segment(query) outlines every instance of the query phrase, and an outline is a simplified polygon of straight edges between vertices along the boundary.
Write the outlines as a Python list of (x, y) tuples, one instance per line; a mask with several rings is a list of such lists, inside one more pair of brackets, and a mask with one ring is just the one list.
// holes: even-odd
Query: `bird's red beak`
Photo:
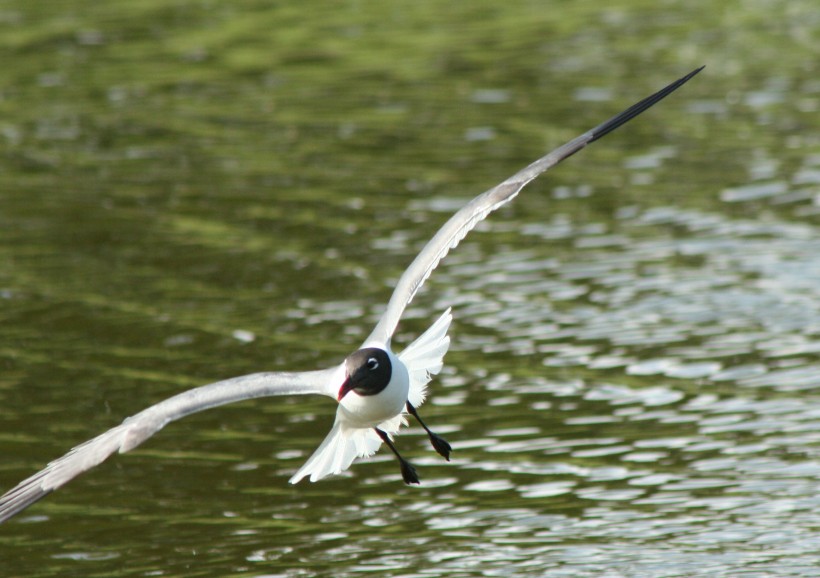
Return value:
[(342, 384), (339, 390), (337, 400), (339, 403), (344, 398), (347, 393), (353, 389), (353, 385), (350, 376), (347, 376), (345, 380)]

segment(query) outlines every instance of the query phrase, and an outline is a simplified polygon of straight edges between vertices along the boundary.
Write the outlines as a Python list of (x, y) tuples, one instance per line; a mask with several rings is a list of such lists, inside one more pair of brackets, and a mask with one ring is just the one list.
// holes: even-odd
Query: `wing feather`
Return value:
[(336, 389), (333, 383), (334, 379), (338, 380), (339, 367), (327, 370), (297, 373), (260, 373), (238, 377), (195, 388), (161, 402), (127, 419), (121, 424), (69, 451), (66, 455), (51, 462), (44, 469), (23, 481), (0, 497), (0, 524), (82, 473), (101, 463), (115, 452), (124, 453), (138, 446), (170, 422), (200, 411), (237, 401), (261, 397), (300, 394), (321, 394), (333, 396)]
[(452, 318), (451, 310), (449, 307), (435, 323), (398, 355), (399, 359), (407, 366), (410, 379), (410, 385), (408, 400), (415, 407), (419, 406), (425, 401), (427, 385), (434, 375), (438, 374), (443, 366), (443, 359), (449, 347), (450, 340), (447, 334)]

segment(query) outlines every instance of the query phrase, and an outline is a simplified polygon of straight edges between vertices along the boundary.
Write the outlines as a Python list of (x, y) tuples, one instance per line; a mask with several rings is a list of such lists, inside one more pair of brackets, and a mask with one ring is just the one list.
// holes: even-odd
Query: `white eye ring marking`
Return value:
[(379, 367), (379, 363), (377, 359), (373, 357), (369, 358), (366, 363), (366, 367), (370, 370), (374, 370), (378, 368)]

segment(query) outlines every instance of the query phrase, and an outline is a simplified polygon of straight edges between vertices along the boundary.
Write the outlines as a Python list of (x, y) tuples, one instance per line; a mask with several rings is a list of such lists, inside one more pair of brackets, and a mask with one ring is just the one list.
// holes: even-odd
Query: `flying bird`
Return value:
[(124, 453), (137, 447), (172, 421), (214, 407), (243, 400), (271, 396), (317, 394), (329, 396), (338, 401), (335, 421), (328, 435), (307, 461), (289, 480), (294, 484), (307, 476), (313, 482), (346, 470), (356, 458), (372, 455), (385, 443), (398, 460), (402, 477), (406, 484), (419, 484), (419, 478), (415, 469), (396, 449), (392, 439), (410, 414), (424, 428), (435, 451), (449, 461), (451, 446), (423, 422), (416, 409), (425, 399), (427, 384), (441, 369), (449, 344), (448, 330), (452, 317), (449, 308), (420, 336), (399, 354), (392, 350), (392, 337), (405, 309), (440, 261), (481, 221), (498, 208), (514, 199), (523, 187), (542, 173), (634, 118), (682, 86), (700, 71), (700, 67), (610, 119), (552, 151), (506, 180), (473, 199), (451, 217), (424, 247), (400, 278), (383, 314), (362, 346), (337, 366), (323, 370), (303, 372), (266, 372), (237, 377), (202, 386), (176, 395), (126, 419), (119, 425), (71, 450), (0, 497), (0, 522), (4, 522), (80, 474), (99, 464), (115, 452)]

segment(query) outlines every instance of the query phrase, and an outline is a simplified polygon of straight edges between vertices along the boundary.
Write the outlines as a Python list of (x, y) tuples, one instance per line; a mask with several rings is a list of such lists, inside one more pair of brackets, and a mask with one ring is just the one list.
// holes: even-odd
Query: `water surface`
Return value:
[(703, 63), (708, 69), (663, 104), (543, 177), (467, 239), (435, 273), (399, 328), (397, 344), (407, 344), (448, 306), (455, 308), (451, 351), (422, 414), (455, 445), (450, 464), (432, 453), (418, 427), (397, 440), (424, 479), (420, 487), (405, 487), (387, 451), (336, 479), (290, 487), (286, 481), (320, 442), (332, 420), (333, 403), (325, 399), (270, 399), (219, 408), (173, 424), (133, 454), (117, 456), (0, 528), (0, 561), (8, 576), (817, 576), (820, 517), (820, 264), (817, 13), (812, 2), (658, 4), (513, 2), (502, 5), (381, 2), (255, 3), (73, 2), (54, 4), (6, 2), (0, 11), (4, 68), (0, 75), (0, 404), (0, 476), (4, 489), (123, 418), (186, 388), (258, 370), (311, 369), (337, 363), (369, 333), (399, 274), (442, 222), (467, 200), (552, 148)]

